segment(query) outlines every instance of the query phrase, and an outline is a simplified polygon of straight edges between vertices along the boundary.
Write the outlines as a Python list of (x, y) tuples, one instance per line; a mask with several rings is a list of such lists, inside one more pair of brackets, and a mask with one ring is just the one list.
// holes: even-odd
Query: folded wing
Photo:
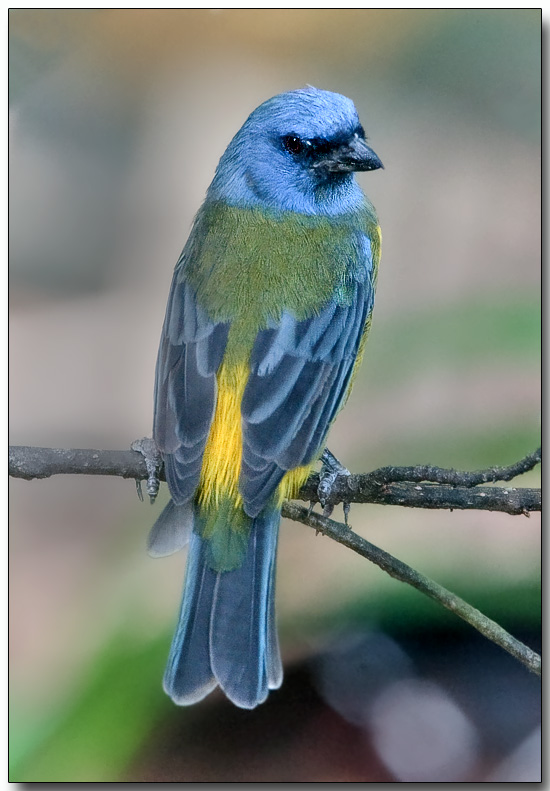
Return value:
[(370, 277), (352, 281), (347, 290), (346, 299), (339, 304), (336, 298), (328, 303), (316, 316), (300, 321), (285, 312), (278, 325), (259, 332), (252, 351), (250, 376), (244, 394), (242, 406), (243, 428), (243, 454), (240, 482), (240, 489), (247, 513), (253, 517), (262, 510), (287, 471), (314, 461), (323, 444), (329, 428), (346, 396), (367, 320), (372, 310), (374, 293)]
[(198, 303), (192, 288), (183, 278), (179, 267), (175, 272), (170, 292), (157, 363), (153, 436), (164, 458), (166, 475), (172, 497), (177, 506), (191, 500), (199, 481), (203, 455), (216, 403), (216, 373), (222, 361), (226, 346), (229, 324), (212, 322)]

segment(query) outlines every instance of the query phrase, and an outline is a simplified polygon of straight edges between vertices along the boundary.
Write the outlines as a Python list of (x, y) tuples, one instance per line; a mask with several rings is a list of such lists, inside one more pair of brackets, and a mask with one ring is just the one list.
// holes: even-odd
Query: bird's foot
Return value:
[[(335, 481), (341, 475), (348, 476), (351, 474), (326, 447), (321, 456), (322, 467), (317, 492), (323, 511), (323, 516), (328, 517), (332, 514), (334, 507), (333, 503), (328, 502), (332, 493), (332, 489)], [(343, 507), (345, 524), (348, 525), (348, 518), (351, 506), (350, 502), (343, 501)]]
[[(162, 458), (155, 441), (151, 438), (145, 437), (135, 441), (131, 445), (131, 449), (142, 454), (145, 460), (148, 476), (146, 486), (147, 494), (149, 495), (150, 503), (153, 504), (158, 494), (160, 484), (159, 473), (162, 466)], [(143, 502), (143, 495), (142, 491), (141, 480), (136, 479), (136, 487), (139, 499)]]

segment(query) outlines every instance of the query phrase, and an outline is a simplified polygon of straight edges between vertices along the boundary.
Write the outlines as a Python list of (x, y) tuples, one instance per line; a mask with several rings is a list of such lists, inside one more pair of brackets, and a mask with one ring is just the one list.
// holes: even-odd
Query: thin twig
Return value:
[(509, 481), (521, 474), (528, 472), (541, 462), (541, 447), (513, 464), (503, 467), (496, 466), (476, 471), (460, 471), (425, 465), (420, 465), (413, 467), (396, 467), (390, 466), (377, 469), (364, 476), (370, 481), (380, 484), (406, 481), (419, 483), (428, 482), (466, 487), (471, 487), (490, 482)]
[[(446, 484), (441, 485), (432, 483), (417, 484), (413, 483), (390, 483), (380, 485), (372, 482), (368, 473), (367, 475), (338, 476), (327, 502), (333, 505), (343, 502), (354, 503), (367, 503), (431, 509), (483, 510), (504, 512), (513, 515), (528, 515), (532, 511), (541, 511), (541, 489), (523, 487), (519, 488), (507, 487), (453, 487)], [(300, 491), (297, 499), (318, 503), (317, 488), (319, 475), (311, 475)]]
[[(532, 468), (540, 457), (540, 450), (511, 466), (470, 473), (424, 466), (405, 468), (386, 468), (362, 475), (338, 476), (333, 485), (329, 501), (332, 505), (341, 502), (370, 503), (432, 509), (470, 509), (496, 511), (517, 515), (541, 510), (541, 489), (529, 488), (474, 487), (471, 483), (451, 486), (448, 481), (459, 482), (475, 476), (482, 481), (502, 479), (508, 480), (512, 470), (523, 472)], [(11, 446), (9, 456), (9, 475), (29, 480), (63, 474), (111, 475), (141, 480), (149, 478), (145, 458), (137, 451), (71, 450), (17, 446)], [(308, 480), (298, 495), (301, 500), (318, 502), (317, 489), (319, 478), (315, 473)], [(389, 471), (393, 471), (399, 482), (391, 482)], [(421, 484), (428, 474), (432, 482)], [(164, 480), (162, 470), (159, 476)]]
[[(363, 475), (339, 476), (335, 483), (336, 494), (331, 495), (330, 502), (366, 502), (413, 507), (495, 510), (518, 514), (541, 509), (539, 489), (478, 487), (477, 483), (501, 480), (507, 480), (534, 467), (540, 460), (540, 448), (514, 465), (475, 472), (461, 472), (425, 466), (406, 468), (385, 468)], [(314, 528), (372, 561), (393, 577), (413, 586), (456, 614), (517, 659), (535, 674), (540, 675), (540, 657), (483, 614), (438, 584), (354, 533), (346, 526), (310, 511), (295, 503), (287, 502), (283, 504), (283, 515)], [(58, 474), (80, 474), (113, 475), (140, 481), (150, 476), (143, 454), (135, 451), (70, 450), (17, 446), (9, 448), (9, 475), (25, 479), (43, 478)], [(300, 498), (317, 502), (318, 475), (311, 475), (301, 491)]]
[(460, 598), (437, 583), (355, 533), (345, 525), (331, 520), (294, 503), (288, 502), (283, 505), (283, 516), (302, 523), (329, 537), (356, 552), (374, 563), (391, 576), (414, 587), (448, 609), (467, 622), (487, 638), (498, 645), (514, 657), (532, 672), (541, 675), (541, 660), (540, 656), (516, 639), (496, 623)]
[[(78, 474), (115, 476), (140, 480), (149, 478), (145, 457), (140, 453), (132, 450), (122, 451), (86, 449), (64, 449), (27, 446), (9, 446), (9, 475), (27, 480), (46, 478), (57, 474)], [(162, 471), (159, 476), (165, 481)]]
[[(343, 502), (372, 503), (412, 507), (462, 509), (478, 509), (500, 511), (518, 515), (541, 510), (541, 498), (540, 489), (528, 488), (498, 488), (492, 487), (480, 488), (479, 484), (507, 481), (534, 468), (541, 460), (541, 447), (508, 467), (496, 467), (475, 471), (460, 471), (425, 465), (410, 467), (384, 467), (362, 475), (338, 476), (333, 484), (328, 502), (333, 505)], [(312, 475), (300, 490), (299, 499), (317, 502), (318, 476)]]

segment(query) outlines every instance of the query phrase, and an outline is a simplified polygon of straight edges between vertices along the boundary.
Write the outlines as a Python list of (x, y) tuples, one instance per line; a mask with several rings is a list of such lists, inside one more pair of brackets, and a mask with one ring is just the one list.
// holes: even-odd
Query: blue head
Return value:
[(363, 200), (363, 195), (354, 178), (354, 171), (373, 170), (383, 165), (365, 141), (365, 135), (352, 100), (338, 94), (310, 87), (278, 95), (261, 104), (249, 117), (230, 143), (220, 161), (207, 197), (243, 207), (262, 207), (277, 211), (294, 211), (309, 214), (335, 215), (357, 208)]

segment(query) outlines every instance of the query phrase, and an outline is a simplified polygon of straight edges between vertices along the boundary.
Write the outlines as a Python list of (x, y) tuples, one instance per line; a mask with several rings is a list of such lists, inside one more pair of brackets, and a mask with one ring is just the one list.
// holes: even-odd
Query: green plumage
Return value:
[(218, 506), (202, 507), (198, 512), (195, 524), (195, 529), (207, 543), (206, 561), (209, 567), (217, 571), (229, 571), (239, 567), (242, 563), (247, 547), (253, 520), (246, 515), (241, 507), (236, 508), (234, 503), (228, 497)]
[(287, 310), (299, 320), (316, 315), (329, 300), (334, 299), (340, 304), (346, 304), (350, 293), (349, 283), (354, 262), (362, 259), (357, 232), (362, 231), (369, 237), (377, 265), (379, 242), (376, 215), (371, 205), (365, 200), (364, 206), (356, 212), (333, 217), (313, 216), (291, 212), (274, 213), (256, 209), (241, 209), (218, 202), (204, 206), (196, 217), (191, 247), (184, 255), (186, 277), (195, 290), (198, 302), (213, 321), (232, 321), (225, 359), (230, 365), (246, 361), (258, 331), (267, 327), (269, 322), (279, 321), (283, 311)]

